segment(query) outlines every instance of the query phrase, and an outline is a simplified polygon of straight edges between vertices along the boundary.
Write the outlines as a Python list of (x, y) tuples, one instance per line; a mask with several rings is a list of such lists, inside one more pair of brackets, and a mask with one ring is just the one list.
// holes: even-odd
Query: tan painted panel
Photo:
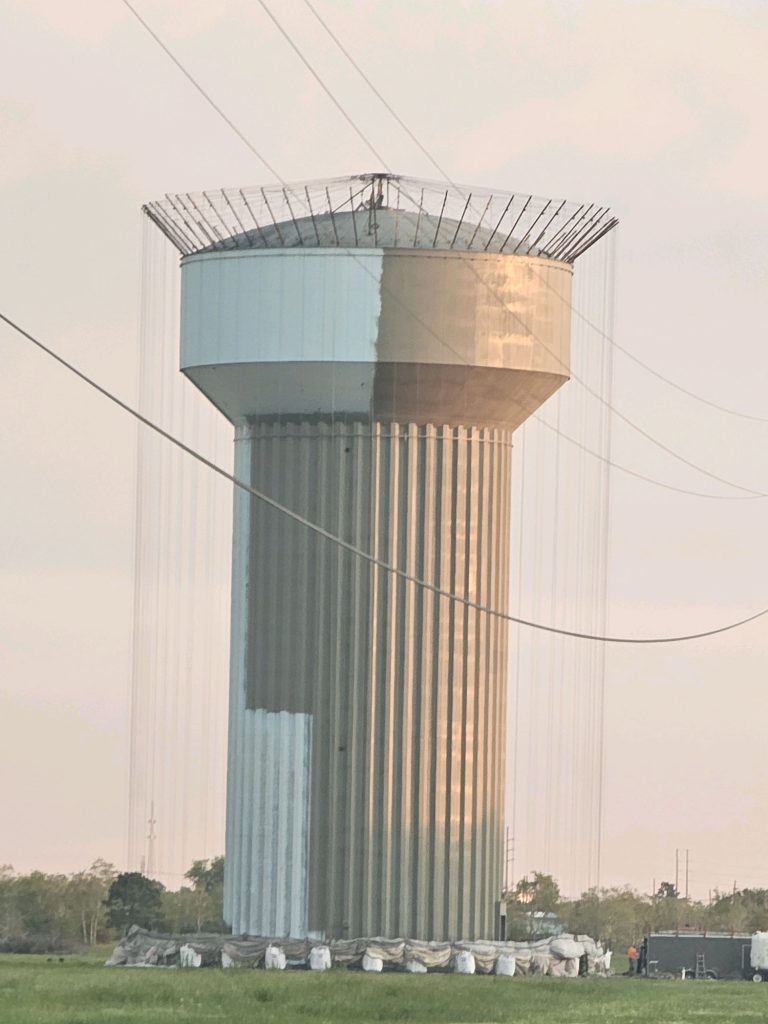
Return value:
[(569, 363), (571, 267), (558, 262), (525, 256), (420, 251), (411, 253), (400, 251), (384, 256), (381, 286), (381, 316), (378, 334), (377, 361), (385, 363), (419, 362), (534, 371), (567, 376)]

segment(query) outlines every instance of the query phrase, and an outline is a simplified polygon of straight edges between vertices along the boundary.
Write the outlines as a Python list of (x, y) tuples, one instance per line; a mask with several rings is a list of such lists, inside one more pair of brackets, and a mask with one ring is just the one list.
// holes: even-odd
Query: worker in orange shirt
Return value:
[(636, 974), (638, 970), (639, 953), (634, 945), (630, 945), (627, 951), (627, 955), (629, 960), (629, 975)]

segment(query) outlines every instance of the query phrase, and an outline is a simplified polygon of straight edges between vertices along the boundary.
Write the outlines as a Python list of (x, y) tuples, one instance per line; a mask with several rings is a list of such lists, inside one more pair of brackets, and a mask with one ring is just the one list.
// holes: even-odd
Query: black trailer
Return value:
[(714, 932), (701, 933), (681, 932), (660, 932), (647, 935), (647, 955), (646, 972), (649, 977), (669, 975), (691, 978), (722, 979), (752, 978), (754, 972), (750, 965), (751, 934)]

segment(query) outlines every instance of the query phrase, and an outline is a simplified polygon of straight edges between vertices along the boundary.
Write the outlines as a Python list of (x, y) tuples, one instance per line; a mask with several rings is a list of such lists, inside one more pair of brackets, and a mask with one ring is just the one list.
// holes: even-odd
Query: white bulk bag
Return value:
[(271, 969), (284, 970), (286, 967), (286, 958), (285, 954), (282, 950), (275, 946), (270, 945), (266, 947), (265, 958), (265, 969)]
[(202, 962), (202, 958), (201, 954), (197, 953), (192, 946), (186, 944), (181, 946), (179, 951), (180, 957), (180, 967), (185, 968), (190, 967), (199, 968)]
[(470, 952), (462, 950), (456, 953), (454, 961), (454, 971), (459, 974), (474, 975), (476, 970), (475, 958)]
[(427, 967), (422, 963), (416, 960), (410, 959), (405, 961), (404, 968), (407, 973), (424, 974), (428, 973)]
[(495, 969), (495, 975), (510, 977), (514, 976), (516, 969), (516, 959), (514, 954), (506, 953), (500, 953), (496, 962)]
[(331, 968), (331, 955), (329, 946), (316, 946), (311, 948), (309, 958), (309, 965), (311, 970), (318, 971), (323, 971)]
[(378, 973), (382, 972), (383, 968), (383, 960), (382, 958), (370, 956), (366, 953), (364, 953), (362, 961), (362, 967), (364, 971)]

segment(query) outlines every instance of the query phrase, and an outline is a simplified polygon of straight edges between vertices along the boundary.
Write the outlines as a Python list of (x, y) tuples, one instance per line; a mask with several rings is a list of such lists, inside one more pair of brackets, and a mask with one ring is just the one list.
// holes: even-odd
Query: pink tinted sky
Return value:
[[(616, 334), (621, 343), (676, 381), (730, 407), (765, 415), (767, 300), (765, 269), (767, 158), (763, 111), (768, 90), (768, 7), (762, 2), (401, 2), (316, 2), (390, 101), (457, 180), (611, 204), (620, 216)], [(134, 427), (2, 328), (0, 577), (0, 860), (21, 868), (76, 870), (99, 855), (120, 863), (124, 857), (132, 567)], [(141, 202), (166, 192), (265, 181), (265, 170), (203, 103), (117, 0), (7, 0), (0, 11), (4, 56), (0, 66), (0, 256), (3, 309), (129, 400), (135, 396)], [(710, 641), (678, 647), (611, 649), (607, 665), (607, 761), (603, 881), (641, 886), (674, 873), (674, 848), (691, 848), (693, 890), (768, 882), (768, 837), (763, 806), (766, 652), (766, 621)], [(710, 627), (768, 605), (768, 558), (763, 501), (700, 501), (614, 477), (608, 624), (616, 632), (652, 633)], [(140, 8), (287, 180), (371, 170), (372, 159), (251, 0), (143, 0)], [(738, 483), (768, 491), (767, 425), (726, 416), (679, 395), (616, 355), (615, 404), (683, 454)], [(433, 168), (362, 88), (299, 0), (288, 0), (278, 11), (395, 169), (434, 178)], [(616, 460), (671, 482), (707, 491), (706, 482), (614, 424)]]

